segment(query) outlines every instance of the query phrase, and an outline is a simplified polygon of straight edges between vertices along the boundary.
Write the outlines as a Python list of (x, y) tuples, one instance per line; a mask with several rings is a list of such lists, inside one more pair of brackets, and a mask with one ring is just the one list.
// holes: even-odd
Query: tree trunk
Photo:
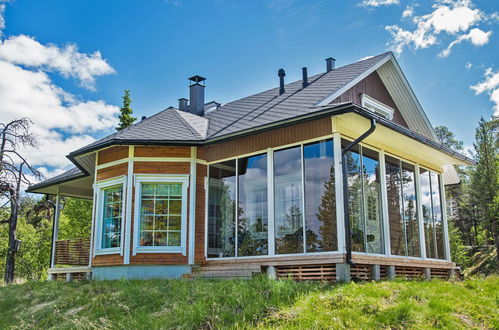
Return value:
[(16, 242), (16, 235), (18, 215), (18, 205), (17, 200), (11, 202), (12, 207), (11, 208), (11, 215), (9, 223), (9, 241), (7, 254), (5, 268), (5, 275), (4, 280), (6, 284), (10, 284), (14, 281), (15, 267)]

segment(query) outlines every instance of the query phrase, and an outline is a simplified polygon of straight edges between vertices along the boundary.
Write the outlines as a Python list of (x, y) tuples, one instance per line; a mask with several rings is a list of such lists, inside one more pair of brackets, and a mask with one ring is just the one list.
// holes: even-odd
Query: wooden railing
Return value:
[(90, 238), (75, 238), (77, 239), (57, 240), (55, 246), (55, 264), (59, 265), (84, 266), (89, 264), (90, 244)]

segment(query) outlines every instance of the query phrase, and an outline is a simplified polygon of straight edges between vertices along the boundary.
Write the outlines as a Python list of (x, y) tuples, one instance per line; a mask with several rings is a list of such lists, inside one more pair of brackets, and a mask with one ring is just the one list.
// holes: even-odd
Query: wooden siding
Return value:
[(99, 255), (95, 256), (92, 260), (92, 266), (107, 266), (122, 265), (123, 263), (123, 257), (118, 253), (119, 254)]
[(128, 171), (128, 163), (122, 163), (124, 164), (120, 164), (97, 170), (97, 181), (99, 181), (104, 180), (123, 175), (127, 175)]
[(214, 161), (263, 150), (270, 147), (276, 147), (332, 134), (331, 120), (330, 116), (320, 119), (266, 131), (259, 133), (211, 145), (206, 148), (206, 161)]
[(353, 102), (361, 105), (361, 94), (363, 93), (368, 95), (394, 109), (393, 121), (402, 126), (408, 128), (407, 124), (385, 86), (377, 72), (373, 72), (373, 73), (348, 90), (340, 96), (331, 102), (332, 103)]
[(190, 174), (190, 162), (161, 162), (134, 162), (134, 174)]
[(125, 158), (127, 158), (129, 153), (129, 147), (127, 146), (114, 146), (116, 147), (111, 147), (107, 149), (102, 150), (98, 152), (98, 165), (101, 165), (107, 163)]
[(185, 157), (189, 158), (191, 155), (191, 147), (163, 146), (135, 146), (134, 156), (137, 157), (180, 157), (184, 158)]
[(205, 261), (204, 251), (205, 249), (205, 198), (206, 195), (204, 182), (207, 175), (207, 166), (199, 164), (197, 164), (196, 171), (196, 195), (195, 226), (195, 263), (199, 264)]

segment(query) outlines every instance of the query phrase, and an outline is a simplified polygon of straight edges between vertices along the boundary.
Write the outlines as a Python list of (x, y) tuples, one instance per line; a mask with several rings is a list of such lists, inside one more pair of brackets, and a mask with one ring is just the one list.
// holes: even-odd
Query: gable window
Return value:
[(379, 101), (363, 93), (362, 95), (361, 93), (361, 99), (362, 107), (363, 107), (376, 113), (387, 118), (387, 119), (391, 120), (393, 119), (394, 109)]
[(122, 177), (114, 179), (108, 180), (96, 184), (97, 197), (96, 226), (96, 236), (94, 249), (96, 254), (110, 254), (119, 253), (121, 250), (123, 233), (122, 232), (124, 216), (124, 201), (126, 177)]
[(137, 175), (135, 178), (136, 197), (135, 224), (136, 252), (162, 252), (185, 253), (185, 240), (187, 205), (187, 196), (188, 176), (152, 175)]

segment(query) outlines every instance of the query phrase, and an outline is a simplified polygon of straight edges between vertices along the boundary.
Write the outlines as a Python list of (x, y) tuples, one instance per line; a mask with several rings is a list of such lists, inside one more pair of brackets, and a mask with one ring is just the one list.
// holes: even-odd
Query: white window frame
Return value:
[[(94, 251), (94, 255), (122, 254), (123, 250), (124, 237), (125, 215), (125, 210), (127, 191), (127, 176), (122, 176), (113, 178), (99, 182), (93, 185), (96, 192), (96, 219), (95, 230)], [(102, 238), (102, 226), (103, 218), (104, 196), (104, 190), (116, 186), (122, 186), (122, 203), (120, 247), (108, 248), (101, 248)]]
[[(189, 175), (178, 175), (143, 174), (139, 175), (134, 175), (135, 199), (134, 208), (134, 226), (133, 253), (134, 257), (138, 253), (182, 253), (185, 257), (186, 253), (187, 231), (187, 206), (189, 198), (188, 192), (189, 184)], [(179, 247), (165, 246), (140, 246), (140, 213), (142, 189), (142, 183), (155, 183), (159, 184), (172, 183), (178, 183), (182, 184), (182, 198), (181, 221), (181, 244)]]
[(390, 120), (394, 119), (393, 118), (394, 113), (394, 109), (366, 94), (362, 93), (361, 96), (361, 101), (362, 107), (379, 114), (385, 117)]

